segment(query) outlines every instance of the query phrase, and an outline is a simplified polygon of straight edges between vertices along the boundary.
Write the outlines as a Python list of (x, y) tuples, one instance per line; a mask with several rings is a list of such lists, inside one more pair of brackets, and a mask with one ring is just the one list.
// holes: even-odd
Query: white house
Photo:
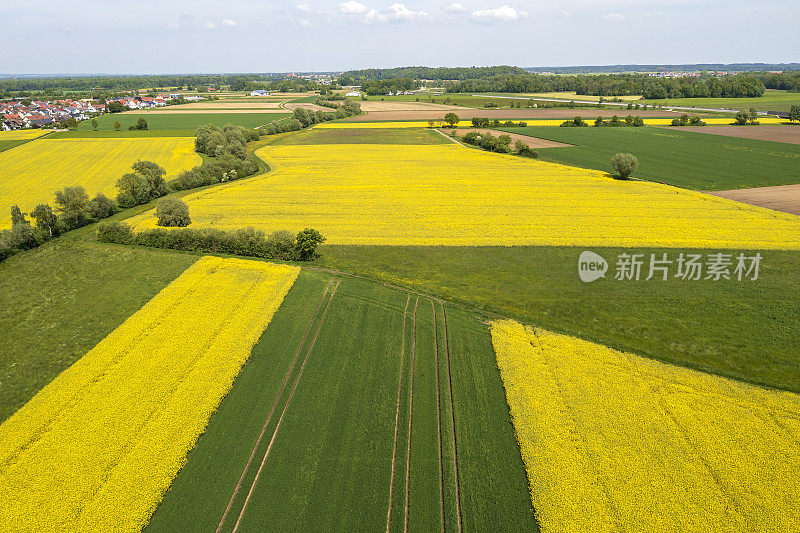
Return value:
[(263, 90), (254, 90), (250, 92), (250, 96), (266, 96), (270, 94), (269, 91)]
[(344, 96), (352, 97), (356, 97), (361, 96), (361, 93), (358, 91), (351, 91), (345, 94), (347, 95)]

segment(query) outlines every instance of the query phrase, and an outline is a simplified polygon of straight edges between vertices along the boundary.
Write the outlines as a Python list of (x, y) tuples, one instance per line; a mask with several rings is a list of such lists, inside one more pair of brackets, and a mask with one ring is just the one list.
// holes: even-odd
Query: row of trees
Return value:
[(526, 144), (520, 140), (516, 141), (512, 151), (511, 144), (512, 138), (507, 134), (502, 134), (496, 137), (488, 132), (481, 133), (474, 131), (469, 131), (462, 137), (462, 141), (468, 144), (482, 148), (489, 151), (500, 153), (515, 153), (522, 156), (534, 158), (539, 158), (539, 153), (533, 150)]
[(312, 110), (304, 108), (296, 108), (293, 112), (293, 118), (289, 119), (283, 119), (269, 123), (260, 127), (257, 131), (262, 135), (271, 135), (300, 130), (318, 123), (341, 119), (352, 116), (361, 114), (360, 103), (348, 100), (342, 101), (338, 101), (318, 99), (317, 104), (334, 109), (334, 111), (328, 112), (320, 110)]
[(204, 253), (221, 253), (251, 257), (282, 260), (308, 261), (318, 257), (317, 246), (326, 240), (316, 229), (306, 229), (294, 235), (287, 231), (277, 231), (267, 236), (264, 232), (250, 227), (231, 232), (214, 229), (152, 229), (134, 233), (128, 225), (120, 222), (103, 222), (98, 228), (98, 238), (101, 242), (162, 248)]

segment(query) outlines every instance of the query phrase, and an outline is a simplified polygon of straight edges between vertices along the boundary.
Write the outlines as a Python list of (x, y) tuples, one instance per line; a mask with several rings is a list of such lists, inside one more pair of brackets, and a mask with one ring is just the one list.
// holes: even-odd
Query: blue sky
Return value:
[(122, 3), (91, 0), (36, 0), (16, 1), (2, 0), (5, 23), (0, 35), (0, 73), (145, 73), (319, 71), (412, 65), (457, 66), (505, 64), (535, 66), (635, 63), (760, 62), (800, 62), (799, 2), (792, 0), (564, 0), (557, 2), (502, 0), (431, 1), (427, 0), (369, 0), (276, 2), (261, 0), (139, 1)]

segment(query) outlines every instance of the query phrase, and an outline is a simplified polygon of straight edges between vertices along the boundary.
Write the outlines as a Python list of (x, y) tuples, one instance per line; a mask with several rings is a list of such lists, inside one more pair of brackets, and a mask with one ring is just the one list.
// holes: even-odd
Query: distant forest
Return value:
[[(760, 97), (768, 88), (800, 92), (800, 71), (789, 67), (800, 67), (798, 63), (784, 65), (746, 64), (735, 65), (740, 68), (764, 69), (720, 76), (702, 72), (697, 76), (670, 78), (651, 77), (646, 74), (543, 74), (508, 65), (485, 67), (408, 67), (346, 71), (337, 77), (340, 85), (360, 85), (367, 95), (381, 95), (416, 89), (429, 82), (452, 93), (480, 93), (485, 92), (522, 93), (574, 91), (580, 95), (608, 96), (641, 95), (647, 99), (723, 97)], [(82, 96), (101, 98), (138, 89), (179, 88), (198, 91), (226, 88), (236, 91), (263, 89), (278, 91), (303, 91), (328, 89), (314, 79), (280, 74), (251, 74), (138, 75), (126, 76), (0, 77), (0, 98)], [(616, 67), (641, 69), (661, 67), (688, 71), (706, 67), (710, 70), (730, 70), (732, 65), (624, 65)], [(786, 72), (772, 73), (766, 70), (780, 70), (787, 66)], [(585, 67), (568, 67), (575, 70)]]
[(710, 63), (706, 64), (652, 64), (648, 65), (640, 64), (579, 66), (545, 67), (528, 67), (523, 70), (535, 73), (576, 74), (658, 72), (664, 71), (697, 72), (703, 71), (744, 72), (762, 72), (792, 70), (800, 70), (800, 63), (780, 63), (776, 64), (766, 63), (751, 63), (717, 64)]

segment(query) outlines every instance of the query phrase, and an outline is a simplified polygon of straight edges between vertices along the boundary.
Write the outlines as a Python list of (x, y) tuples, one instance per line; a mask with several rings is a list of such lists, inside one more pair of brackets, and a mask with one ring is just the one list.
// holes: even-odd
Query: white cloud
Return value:
[(229, 19), (224, 19), (221, 23), (222, 26), (231, 27), (233, 27), (237, 26), (237, 22), (233, 20)]
[(364, 19), (368, 23), (381, 23), (387, 21), (387, 17), (383, 14), (372, 8), (368, 13), (365, 14)]
[(209, 30), (213, 30), (217, 28), (217, 24), (213, 22), (209, 21), (204, 24), (204, 28)]
[(625, 17), (623, 15), (616, 13), (609, 13), (607, 14), (602, 16), (603, 19), (609, 22), (620, 22), (625, 20)]
[[(368, 9), (365, 5), (353, 0), (349, 0), (349, 1), (339, 4), (340, 11), (347, 14), (360, 14), (367, 13)], [(370, 13), (375, 12), (373, 9)]]
[(468, 11), (468, 8), (462, 4), (458, 2), (454, 2), (446, 6), (444, 10), (449, 13), (462, 13)]
[(527, 12), (513, 8), (505, 4), (495, 9), (478, 10), (473, 11), (471, 16), (473, 20), (486, 23), (499, 22), (509, 22), (527, 18)]
[(308, 19), (304, 18), (300, 18), (298, 21), (299, 24), (304, 27), (310, 27), (312, 24)]
[(390, 20), (412, 20), (421, 18), (425, 18), (429, 15), (423, 11), (416, 11), (408, 9), (404, 4), (396, 3), (388, 8), (387, 15)]
[(381, 23), (409, 21), (428, 18), (428, 13), (424, 11), (415, 11), (407, 8), (404, 4), (396, 3), (381, 11), (373, 9), (369, 10), (362, 19), (368, 24), (377, 24)]
[(311, 11), (309, 4), (305, 3), (303, 4), (299, 4), (295, 6), (295, 9), (302, 12), (310, 13)]
[(167, 25), (170, 30), (176, 30), (180, 28), (180, 23), (178, 22), (173, 22)]
[(573, 16), (573, 13), (569, 11), (565, 10), (558, 10), (554, 12), (555, 15), (562, 18), (569, 18)]

